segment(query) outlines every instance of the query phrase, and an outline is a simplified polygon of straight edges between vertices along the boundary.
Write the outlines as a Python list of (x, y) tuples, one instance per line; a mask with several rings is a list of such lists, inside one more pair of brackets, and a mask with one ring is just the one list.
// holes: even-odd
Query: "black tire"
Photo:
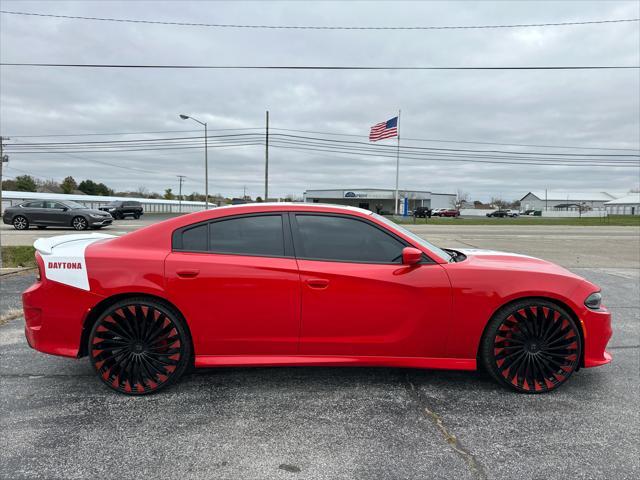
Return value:
[(535, 394), (554, 390), (566, 382), (579, 365), (582, 351), (582, 341), (578, 327), (573, 319), (565, 309), (551, 302), (541, 299), (532, 299), (516, 302), (499, 310), (490, 321), (486, 328), (481, 341), (479, 356), (480, 365), (499, 383), (517, 392)]
[(142, 395), (154, 393), (178, 381), (191, 363), (191, 340), (181, 315), (172, 308), (160, 302), (144, 297), (122, 300), (108, 308), (99, 318), (93, 326), (89, 339), (88, 351), (92, 366), (103, 383), (118, 392), (131, 395)]
[(85, 230), (89, 228), (88, 222), (84, 217), (80, 216), (77, 216), (72, 219), (71, 226), (76, 230), (80, 231)]
[(43, 230), (41, 229), (45, 229), (48, 227), (46, 226), (37, 226), (37, 228)]
[(140, 218), (140, 214), (134, 214), (134, 219), (138, 219)]

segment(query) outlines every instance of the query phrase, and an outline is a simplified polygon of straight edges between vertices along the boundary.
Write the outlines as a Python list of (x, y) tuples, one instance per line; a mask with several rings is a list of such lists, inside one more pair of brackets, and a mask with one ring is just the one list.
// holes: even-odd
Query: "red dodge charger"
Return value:
[(71, 357), (87, 356), (100, 379), (113, 390), (130, 394), (149, 394), (176, 382), (190, 365), (197, 367), (238, 366), (381, 366), (473, 370), (481, 366), (502, 384), (518, 392), (537, 393), (556, 389), (581, 367), (595, 367), (612, 361), (605, 348), (611, 335), (610, 313), (602, 306), (598, 287), (557, 265), (529, 256), (481, 250), (441, 249), (379, 215), (357, 208), (307, 204), (255, 204), (219, 208), (174, 218), (120, 237), (94, 233), (53, 237), (35, 241), (39, 278), (23, 295), (27, 339), (31, 347), (46, 353)]

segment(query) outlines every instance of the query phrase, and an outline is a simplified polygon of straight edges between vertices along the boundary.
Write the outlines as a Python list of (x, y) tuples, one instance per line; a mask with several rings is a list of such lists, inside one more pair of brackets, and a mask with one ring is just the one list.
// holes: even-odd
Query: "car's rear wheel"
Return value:
[(88, 227), (88, 223), (86, 219), (81, 216), (77, 216), (72, 219), (72, 225), (75, 230), (86, 230)]
[(480, 359), (484, 367), (498, 382), (511, 389), (525, 393), (541, 393), (554, 390), (567, 381), (574, 371), (578, 368), (582, 349), (582, 342), (578, 327), (566, 310), (551, 302), (543, 300), (525, 300), (511, 305), (499, 311), (491, 320), (483, 336), (480, 354)]
[(191, 346), (186, 329), (180, 317), (173, 309), (153, 300), (142, 298), (135, 298), (116, 303), (105, 311), (94, 325), (90, 335), (88, 351), (93, 368), (104, 383), (114, 390), (131, 395), (141, 395), (155, 392), (177, 381), (190, 364)]
[(12, 220), (13, 225), (16, 230), (24, 230), (29, 228), (29, 223), (27, 218), (23, 216), (19, 215), (15, 217), (14, 216), (13, 222)]

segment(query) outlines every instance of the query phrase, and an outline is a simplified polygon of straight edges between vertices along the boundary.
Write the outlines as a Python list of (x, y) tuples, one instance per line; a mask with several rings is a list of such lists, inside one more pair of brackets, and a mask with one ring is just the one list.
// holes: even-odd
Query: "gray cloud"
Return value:
[[(638, 71), (471, 72), (149, 71), (38, 69), (4, 67), (0, 73), (1, 130), (3, 135), (52, 134), (196, 129), (198, 125), (178, 120), (177, 113), (187, 113), (208, 121), (211, 128), (263, 127), (265, 109), (270, 109), (272, 127), (302, 129), (367, 135), (369, 126), (392, 116), (401, 107), (403, 137), (541, 144), (637, 148), (640, 143), (640, 79)], [(640, 29), (638, 23), (529, 29), (417, 32), (393, 32), (224, 30), (47, 19), (1, 15), (0, 55), (3, 61), (232, 64), (490, 65), (640, 65)], [(109, 2), (18, 2), (3, 0), (4, 9), (95, 16), (259, 24), (442, 25), (522, 23), (639, 17), (638, 2), (407, 2), (301, 3)], [(517, 166), (402, 160), (401, 187), (449, 192), (461, 188), (480, 200), (497, 194), (510, 199), (538, 189), (623, 192), (640, 184), (640, 172), (636, 169)], [(177, 186), (176, 174), (188, 175), (185, 191), (202, 191), (202, 151), (187, 151), (61, 155), (13, 155), (9, 166), (47, 178), (94, 178), (118, 189), (134, 189), (141, 185), (155, 191)], [(393, 187), (395, 163), (393, 158), (359, 157), (273, 148), (270, 153), (272, 194), (301, 194), (306, 188), (353, 187)], [(239, 196), (244, 185), (253, 196), (262, 194), (264, 147), (211, 148), (210, 191)], [(96, 164), (91, 159), (156, 171), (148, 174)]]

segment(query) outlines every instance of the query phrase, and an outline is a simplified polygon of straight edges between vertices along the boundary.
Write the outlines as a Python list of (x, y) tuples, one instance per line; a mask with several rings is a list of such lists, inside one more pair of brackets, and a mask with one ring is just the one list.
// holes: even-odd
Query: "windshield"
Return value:
[(64, 205), (71, 209), (86, 209), (87, 207), (83, 205), (76, 202), (70, 201), (66, 201), (65, 200)]
[(434, 245), (426, 240), (422, 238), (398, 224), (378, 214), (374, 213), (373, 212), (372, 216), (384, 223), (394, 228), (413, 240), (420, 245), (426, 248), (431, 252), (432, 252), (443, 260), (447, 261), (451, 260), (452, 256), (442, 249)]

